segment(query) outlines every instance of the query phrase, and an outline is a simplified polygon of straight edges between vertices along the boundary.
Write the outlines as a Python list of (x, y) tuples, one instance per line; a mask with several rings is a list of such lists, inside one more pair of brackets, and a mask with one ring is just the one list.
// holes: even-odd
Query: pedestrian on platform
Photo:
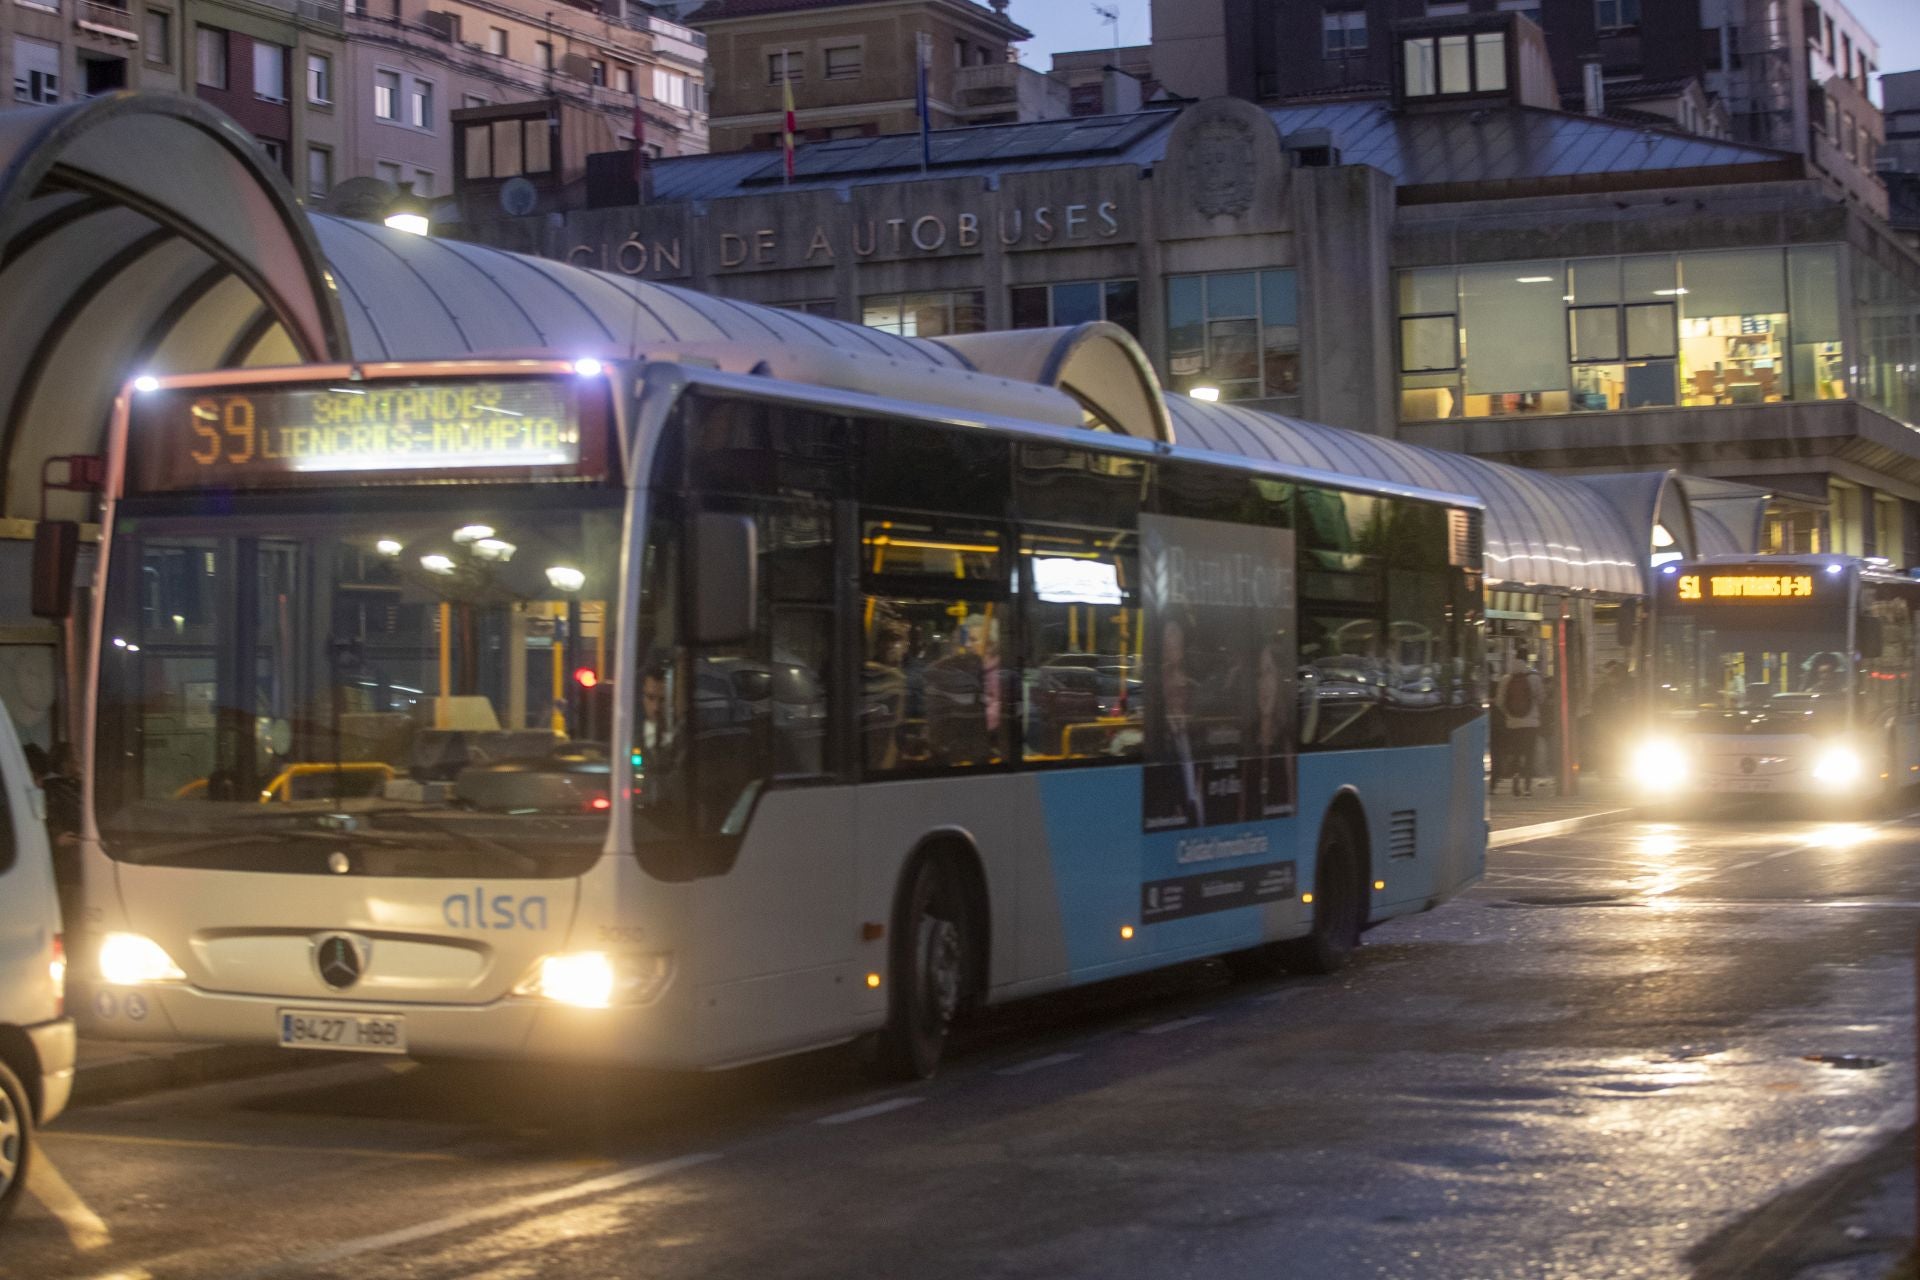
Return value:
[(1503, 732), (1495, 736), (1505, 746), (1505, 760), (1496, 755), (1495, 790), (1501, 780), (1511, 778), (1514, 796), (1532, 794), (1536, 745), (1539, 737), (1544, 690), (1542, 678), (1531, 664), (1529, 650), (1522, 645), (1517, 647), (1495, 694), (1494, 715)]

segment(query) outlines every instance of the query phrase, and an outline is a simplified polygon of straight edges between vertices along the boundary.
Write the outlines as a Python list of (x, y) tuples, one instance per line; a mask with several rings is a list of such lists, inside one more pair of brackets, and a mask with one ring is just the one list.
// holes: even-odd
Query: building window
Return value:
[(1469, 12), (1469, 5), (1463, 0), (1428, 0), (1425, 6), (1425, 16), (1429, 18), (1463, 16)]
[(536, 64), (541, 70), (550, 71), (554, 70), (554, 47), (552, 43), (547, 41), (537, 41), (536, 46)]
[(1063, 283), (1014, 287), (1011, 291), (1011, 328), (1018, 329), (1077, 325), (1102, 319), (1119, 325), (1138, 338), (1140, 332), (1138, 282), (1134, 278), (1104, 281)]
[(1499, 0), (1498, 10), (1502, 12), (1518, 12), (1538, 24), (1541, 20), (1541, 0)]
[(616, 64), (614, 71), (614, 86), (616, 91), (622, 94), (630, 95), (634, 94), (634, 86), (633, 71), (631, 67)]
[(1640, 0), (1595, 0), (1595, 15), (1596, 25), (1602, 32), (1636, 27), (1640, 19)]
[(469, 94), (463, 94), (462, 104), (464, 108), (471, 109), (490, 105), (489, 99), (481, 95)]
[(79, 60), (82, 77), (82, 90), (85, 96), (93, 97), (123, 90), (127, 87), (127, 64), (124, 58), (99, 56), (83, 50), (80, 54)]
[(51, 104), (59, 101), (60, 46), (16, 35), (13, 43), (14, 59), (14, 96), (16, 101), (40, 104)]
[(430, 82), (414, 79), (412, 84), (409, 100), (409, 112), (408, 121), (414, 128), (433, 129), (433, 106), (434, 88)]
[(333, 100), (330, 56), (310, 53), (306, 57), (307, 79), (307, 98), (310, 103), (318, 105), (330, 105)]
[(376, 172), (375, 176), (380, 180), (396, 187), (402, 182), (403, 168), (399, 163), (387, 161), (376, 161), (375, 168)]
[(1817, 246), (1488, 264), (1403, 271), (1399, 280), (1401, 417), (1407, 421), (1679, 406), (1742, 405), (1847, 397), (1848, 388), (1839, 314), (1839, 256), (1835, 246)]
[(309, 146), (307, 156), (307, 194), (314, 199), (323, 199), (329, 192), (333, 183), (331, 151), (324, 147)]
[(550, 172), (551, 134), (549, 124), (544, 116), (467, 123), (461, 127), (461, 162), (463, 175), (469, 179), (502, 179), (525, 175), (538, 175)]
[(435, 176), (433, 172), (415, 167), (412, 185), (413, 193), (422, 197), (431, 197), (434, 192)]
[(197, 85), (224, 91), (228, 86), (227, 32), (221, 28), (198, 26), (196, 32)]
[(1411, 98), (1476, 93), (1503, 92), (1507, 86), (1505, 32), (1496, 32), (1412, 38), (1402, 42), (1402, 53), (1405, 97)]
[(284, 173), (285, 169), (285, 144), (278, 140), (262, 138), (256, 138), (257, 142), (273, 167)]
[(1289, 269), (1168, 278), (1168, 363), (1172, 389), (1180, 393), (1208, 387), (1218, 390), (1220, 400), (1289, 399), (1300, 394), (1300, 344), (1296, 271)]
[(487, 51), (493, 55), (503, 57), (509, 56), (509, 32), (505, 28), (491, 27), (488, 34)]
[(1856, 141), (1857, 134), (1854, 116), (1849, 112), (1842, 112), (1840, 143), (1848, 159), (1857, 161), (1858, 155)]
[(144, 25), (145, 61), (157, 64), (168, 64), (171, 60), (171, 15), (167, 11), (150, 9), (146, 12)]
[(984, 290), (974, 289), (953, 291), (869, 296), (862, 301), (862, 322), (867, 326), (905, 337), (927, 337), (980, 332), (985, 330)]
[(607, 63), (600, 59), (589, 59), (590, 83), (596, 87), (608, 87), (608, 70)]
[(804, 64), (802, 51), (794, 50), (784, 50), (767, 54), (768, 72), (768, 83), (777, 85), (788, 82), (798, 83), (804, 79)]
[(256, 99), (278, 103), (286, 101), (286, 49), (276, 45), (257, 41), (253, 45), (253, 88)]
[(374, 108), (377, 119), (398, 123), (399, 117), (400, 75), (394, 71), (376, 70), (374, 80)]
[(1323, 55), (1328, 58), (1338, 58), (1364, 56), (1368, 46), (1367, 16), (1363, 9), (1330, 9), (1323, 12)]
[(828, 47), (824, 52), (824, 74), (827, 79), (839, 79), (858, 78), (863, 72), (863, 51), (859, 45)]
[(680, 74), (656, 68), (654, 72), (654, 101), (683, 110), (687, 108), (687, 78)]
[(838, 306), (836, 299), (824, 298), (770, 304), (777, 308), (830, 319), (837, 318)]

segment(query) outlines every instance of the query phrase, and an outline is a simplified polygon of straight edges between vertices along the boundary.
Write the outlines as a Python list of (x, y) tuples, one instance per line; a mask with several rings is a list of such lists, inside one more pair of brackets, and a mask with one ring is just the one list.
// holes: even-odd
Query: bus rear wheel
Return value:
[(1362, 890), (1360, 842), (1350, 823), (1341, 813), (1331, 813), (1322, 826), (1316, 859), (1312, 927), (1305, 937), (1277, 944), (1289, 970), (1311, 974), (1332, 974), (1345, 966), (1359, 945), (1365, 917), (1365, 898)]
[(27, 1091), (4, 1060), (0, 1060), (0, 1222), (4, 1222), (20, 1199), (28, 1173), (33, 1141), (33, 1110)]
[(942, 858), (930, 856), (917, 861), (896, 922), (891, 959), (890, 1019), (880, 1038), (876, 1064), (881, 1075), (894, 1080), (924, 1080), (935, 1074), (954, 1019), (965, 998), (973, 938), (960, 876)]

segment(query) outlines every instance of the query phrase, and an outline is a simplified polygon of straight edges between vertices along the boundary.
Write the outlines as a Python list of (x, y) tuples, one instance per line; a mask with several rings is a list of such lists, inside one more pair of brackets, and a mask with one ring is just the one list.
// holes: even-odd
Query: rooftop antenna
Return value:
[(1120, 45), (1119, 28), (1120, 13), (1117, 4), (1105, 6), (1096, 3), (1091, 6), (1093, 10), (1103, 23), (1110, 26), (1113, 32), (1113, 48), (1117, 51)]

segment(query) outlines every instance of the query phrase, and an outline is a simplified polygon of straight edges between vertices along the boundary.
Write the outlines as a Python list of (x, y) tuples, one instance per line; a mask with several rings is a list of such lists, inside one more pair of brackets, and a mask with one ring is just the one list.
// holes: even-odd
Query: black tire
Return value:
[(1359, 945), (1367, 911), (1362, 876), (1362, 856), (1358, 837), (1344, 815), (1330, 812), (1322, 826), (1316, 859), (1312, 927), (1307, 936), (1276, 945), (1288, 968), (1296, 972), (1321, 975), (1335, 973), (1345, 966)]
[(5, 1222), (23, 1193), (34, 1152), (34, 1114), (27, 1090), (4, 1062), (0, 1060), (0, 1222)]
[(966, 1000), (974, 937), (960, 876), (941, 857), (923, 857), (915, 863), (899, 904), (890, 953), (890, 1016), (878, 1042), (875, 1064), (879, 1074), (889, 1080), (920, 1081), (935, 1075), (955, 1016)]

